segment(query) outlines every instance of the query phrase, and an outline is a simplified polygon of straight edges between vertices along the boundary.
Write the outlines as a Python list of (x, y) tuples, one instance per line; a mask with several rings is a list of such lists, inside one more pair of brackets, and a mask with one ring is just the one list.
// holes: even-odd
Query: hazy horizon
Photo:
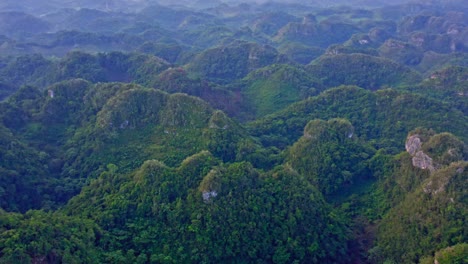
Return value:
[(360, 8), (373, 8), (388, 5), (395, 5), (407, 3), (438, 3), (443, 2), (447, 3), (462, 2), (458, 0), (427, 1), (413, 0), (396, 0), (389, 3), (383, 0), (310, 0), (306, 1), (294, 0), (181, 0), (176, 2), (169, 0), (105, 0), (101, 1), (85, 0), (77, 0), (61, 1), (55, 0), (45, 1), (23, 0), (4, 0), (0, 5), (0, 12), (11, 11), (18, 11), (38, 15), (55, 11), (64, 8), (71, 8), (75, 9), (86, 8), (107, 11), (115, 11), (132, 12), (140, 10), (148, 6), (158, 4), (166, 6), (183, 6), (195, 9), (203, 9), (215, 7), (223, 4), (232, 5), (236, 5), (244, 3), (249, 4), (264, 4), (268, 3), (287, 4), (296, 4), (319, 7), (321, 8), (337, 6), (350, 6)]

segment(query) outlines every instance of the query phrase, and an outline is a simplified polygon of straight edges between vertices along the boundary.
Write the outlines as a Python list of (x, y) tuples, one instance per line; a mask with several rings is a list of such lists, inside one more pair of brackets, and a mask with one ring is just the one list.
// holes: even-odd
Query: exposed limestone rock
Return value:
[(410, 155), (414, 156), (421, 148), (421, 141), (419, 137), (420, 136), (416, 134), (409, 137), (408, 138), (405, 145), (406, 150)]
[(359, 44), (364, 45), (368, 44), (370, 42), (366, 39), (361, 39), (360, 41), (359, 39)]
[(433, 164), (432, 158), (431, 158), (426, 154), (422, 151), (419, 151), (413, 156), (412, 161), (413, 166), (423, 169), (428, 169), (432, 172), (436, 171), (435, 170), (435, 168)]
[(54, 98), (54, 91), (51, 89), (48, 90), (48, 95), (50, 98)]
[(220, 169), (216, 168), (217, 169), (212, 169), (203, 179), (200, 184), (199, 189), (201, 191), (203, 200), (206, 204), (207, 203), (211, 202), (213, 198), (217, 196), (220, 191), (221, 187), (221, 181), (222, 173)]
[[(423, 187), (423, 191), (428, 194), (437, 194), (442, 192), (445, 191), (445, 188), (448, 183), (448, 178), (443, 178), (439, 180), (439, 182), (430, 181), (427, 185)], [(450, 198), (452, 203), (454, 202), (454, 198)]]
[(215, 191), (204, 191), (203, 193), (202, 191), (202, 196), (203, 200), (205, 203), (210, 201), (210, 200), (218, 195), (219, 194)]
[(412, 157), (412, 162), (413, 166), (423, 169), (428, 169), (432, 172), (433, 172), (435, 171), (435, 167), (433, 161), (433, 159), (421, 150), (422, 144), (420, 136), (417, 134), (415, 134), (408, 137), (406, 142), (405, 145), (406, 150)]

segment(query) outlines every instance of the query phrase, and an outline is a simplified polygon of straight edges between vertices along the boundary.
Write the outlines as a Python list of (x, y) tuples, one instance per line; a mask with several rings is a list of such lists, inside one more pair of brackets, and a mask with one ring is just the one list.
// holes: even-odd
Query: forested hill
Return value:
[(380, 1), (353, 1), (352, 7), (341, 1), (242, 2), (215, 0), (187, 1), (50, 1), (43, 5), (27, 0), (0, 2), (0, 263), (387, 263), (468, 263), (468, 180), (468, 29), (467, 8), (463, 1), (397, 1), (389, 5)]

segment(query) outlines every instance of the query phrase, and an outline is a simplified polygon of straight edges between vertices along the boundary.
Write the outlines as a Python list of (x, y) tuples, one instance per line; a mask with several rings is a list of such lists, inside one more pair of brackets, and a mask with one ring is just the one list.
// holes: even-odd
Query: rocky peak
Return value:
[(217, 196), (218, 196), (220, 188), (221, 188), (221, 182), (222, 172), (219, 168), (215, 168), (210, 171), (203, 179), (200, 184), (199, 189), (201, 193), (203, 201), (206, 203), (210, 202), (211, 200)]
[(420, 141), (419, 135), (415, 134), (416, 135), (409, 136), (406, 142), (405, 146), (406, 150), (409, 154), (413, 156), (414, 155), (421, 149), (421, 139)]
[(410, 134), (407, 138), (405, 145), (406, 150), (412, 157), (413, 166), (423, 169), (427, 169), (433, 172), (444, 167), (448, 166), (452, 163), (462, 160), (466, 160), (468, 153), (466, 145), (460, 140), (451, 134), (449, 133), (442, 133), (436, 134), (430, 131), (417, 130)]
[(430, 157), (422, 151), (418, 151), (413, 157), (412, 160), (413, 166), (423, 169), (427, 169), (431, 171), (431, 172), (435, 171), (435, 167), (434, 167), (432, 158)]
[(430, 157), (421, 150), (422, 144), (420, 136), (417, 134), (415, 134), (408, 137), (406, 142), (405, 145), (406, 150), (412, 157), (412, 162), (413, 166), (423, 169), (428, 169), (432, 172), (435, 171), (435, 167), (434, 167), (432, 158)]

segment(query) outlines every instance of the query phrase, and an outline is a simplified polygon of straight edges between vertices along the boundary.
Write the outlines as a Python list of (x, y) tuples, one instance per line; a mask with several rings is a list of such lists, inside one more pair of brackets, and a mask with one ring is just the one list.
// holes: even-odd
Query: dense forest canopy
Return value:
[(408, 1), (320, 0), (301, 1), (167, 0), (63, 1), (3, 0), (0, 4), (0, 263), (423, 263), (468, 263), (468, 115), (468, 6), (461, 0)]

